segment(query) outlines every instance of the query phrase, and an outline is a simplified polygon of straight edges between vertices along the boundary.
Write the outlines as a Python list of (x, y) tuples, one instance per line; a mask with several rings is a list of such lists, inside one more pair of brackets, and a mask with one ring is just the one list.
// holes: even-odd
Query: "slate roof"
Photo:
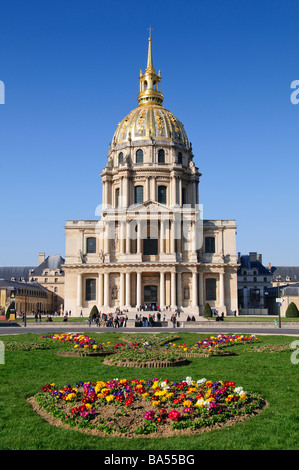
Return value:
[(260, 261), (251, 261), (249, 255), (242, 255), (240, 258), (240, 266), (238, 270), (238, 275), (241, 275), (242, 271), (242, 269), (246, 269), (251, 270), (256, 269), (257, 271), (257, 275), (262, 275), (267, 276), (271, 275), (271, 274), (268, 269), (264, 267)]
[(274, 265), (271, 269), (271, 271), (273, 275), (273, 280), (275, 281), (276, 276), (281, 276), (281, 281), (286, 282), (287, 282), (287, 277), (289, 278), (288, 281), (290, 282), (294, 282), (298, 281), (299, 283), (299, 266), (280, 266), (276, 267)]
[(20, 288), (24, 289), (26, 286), (27, 290), (30, 289), (37, 291), (47, 292), (47, 289), (35, 282), (26, 282), (28, 283), (8, 280), (0, 279), (0, 287), (5, 288), (11, 288), (15, 289), (16, 288)]
[(10, 266), (6, 267), (0, 267), (0, 279), (4, 279), (9, 281), (13, 278), (17, 279), (15, 280), (17, 281), (21, 279), (19, 278), (25, 278), (25, 280), (29, 280), (29, 271), (37, 268), (35, 267), (37, 266)]
[(58, 270), (62, 272), (60, 274), (64, 275), (64, 273), (62, 270), (62, 264), (64, 264), (65, 260), (58, 254), (56, 255), (51, 255), (46, 258), (44, 262), (39, 265), (38, 267), (34, 268), (34, 272), (31, 274), (34, 276), (41, 276), (43, 275), (43, 271), (47, 269), (50, 270)]

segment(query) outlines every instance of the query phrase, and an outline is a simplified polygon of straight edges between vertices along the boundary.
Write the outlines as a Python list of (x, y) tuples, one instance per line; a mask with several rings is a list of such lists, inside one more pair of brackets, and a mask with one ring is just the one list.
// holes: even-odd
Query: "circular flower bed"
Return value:
[[(67, 351), (58, 351), (57, 354), (67, 356), (87, 356), (85, 355), (105, 356), (113, 353), (117, 349), (125, 344), (121, 343), (116, 343), (113, 347), (110, 342), (97, 344), (94, 340), (87, 335), (71, 333), (65, 334), (57, 334), (42, 336), (45, 338), (63, 342), (67, 347)], [(68, 349), (68, 345), (72, 345), (72, 350)]]
[(143, 344), (135, 343), (130, 343), (127, 347), (123, 348), (119, 351), (115, 351), (114, 354), (104, 360), (102, 364), (124, 367), (172, 367), (182, 365), (186, 365), (187, 361), (185, 355), (181, 352), (177, 350), (169, 350), (168, 346), (162, 347), (157, 346), (154, 344), (147, 342)]
[(197, 357), (201, 356), (205, 357), (210, 356), (218, 356), (235, 355), (235, 352), (227, 351), (226, 349), (234, 345), (239, 344), (245, 344), (257, 342), (258, 338), (254, 335), (247, 336), (241, 335), (219, 334), (220, 335), (207, 337), (205, 340), (196, 342), (192, 347), (187, 347), (186, 343), (180, 344), (169, 342), (168, 345), (172, 348), (177, 348), (185, 353), (186, 357)]
[(33, 407), (43, 418), (56, 425), (70, 427), (97, 435), (110, 434), (131, 437), (142, 435), (167, 437), (172, 435), (186, 433), (193, 433), (245, 419), (260, 411), (265, 405), (265, 401), (259, 394), (245, 392), (243, 388), (230, 381), (214, 381), (203, 379), (195, 381), (189, 377), (179, 382), (171, 382), (167, 379), (140, 380), (116, 379), (108, 381), (80, 382), (73, 386), (69, 384), (61, 388), (52, 383), (42, 387), (40, 392), (28, 400)]

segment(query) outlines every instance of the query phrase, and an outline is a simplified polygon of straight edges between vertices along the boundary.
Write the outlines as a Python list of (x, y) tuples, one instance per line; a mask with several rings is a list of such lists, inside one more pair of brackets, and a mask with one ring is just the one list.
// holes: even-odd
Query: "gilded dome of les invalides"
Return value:
[(133, 110), (119, 123), (113, 138), (113, 144), (116, 145), (130, 141), (139, 141), (151, 139), (155, 139), (163, 141), (173, 141), (187, 148), (189, 147), (188, 139), (182, 123), (168, 110), (162, 107), (163, 95), (160, 90), (161, 73), (156, 74), (153, 65), (151, 43), (151, 36), (149, 42), (147, 67), (144, 74), (140, 70), (140, 91), (137, 98), (139, 103), (139, 107)]

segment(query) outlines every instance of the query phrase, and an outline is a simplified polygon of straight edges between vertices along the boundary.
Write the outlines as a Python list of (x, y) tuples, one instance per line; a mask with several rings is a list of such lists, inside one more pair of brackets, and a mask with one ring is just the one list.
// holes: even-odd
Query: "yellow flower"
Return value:
[(114, 400), (114, 395), (111, 394), (106, 396), (106, 401), (109, 402)]
[(184, 406), (187, 407), (191, 407), (192, 405), (192, 401), (190, 400), (185, 400), (183, 403)]
[(157, 400), (152, 402), (152, 406), (159, 406), (160, 404), (160, 400)]
[(145, 393), (141, 395), (143, 396), (141, 397), (145, 398), (149, 396), (149, 394), (147, 393)]
[(85, 407), (88, 409), (92, 408), (92, 405), (90, 403), (86, 403), (88, 404), (85, 404)]

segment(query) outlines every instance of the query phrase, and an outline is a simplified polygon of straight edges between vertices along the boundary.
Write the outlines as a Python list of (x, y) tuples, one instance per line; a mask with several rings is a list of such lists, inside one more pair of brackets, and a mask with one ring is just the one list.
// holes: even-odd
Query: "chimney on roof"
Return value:
[(270, 261), (269, 264), (269, 272), (271, 272), (272, 267)]
[(45, 260), (45, 253), (40, 252), (38, 256), (38, 265), (41, 265)]
[(250, 252), (249, 255), (250, 261), (253, 262), (257, 261), (257, 252)]
[(259, 261), (262, 265), (262, 254), (257, 254), (257, 261)]

